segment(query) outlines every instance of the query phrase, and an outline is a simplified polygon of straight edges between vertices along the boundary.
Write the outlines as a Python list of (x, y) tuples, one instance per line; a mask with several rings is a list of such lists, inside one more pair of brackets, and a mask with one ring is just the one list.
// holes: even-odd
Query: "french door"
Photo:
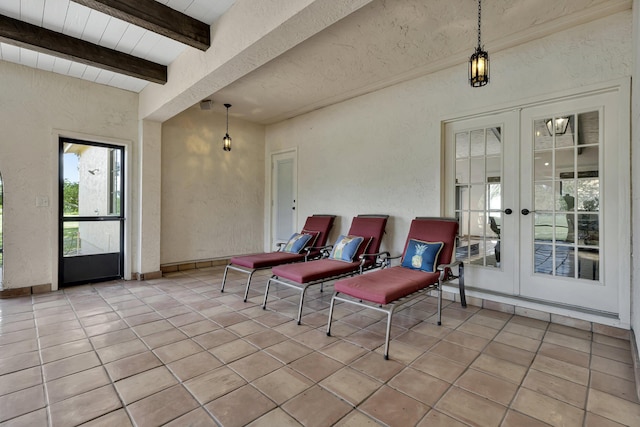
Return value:
[(629, 201), (619, 198), (629, 171), (620, 171), (617, 164), (619, 139), (618, 111), (615, 93), (611, 92), (547, 105), (524, 109), (522, 115), (521, 141), (523, 154), (521, 158), (520, 231), (521, 260), (520, 295), (611, 313), (618, 313), (618, 287), (622, 278), (617, 263), (620, 258), (628, 256), (621, 248), (622, 239), (617, 237), (619, 221), (617, 213)]
[(124, 147), (64, 138), (60, 138), (59, 144), (60, 168), (59, 205), (59, 284), (66, 285), (103, 281), (124, 277)]
[(613, 314), (619, 312), (620, 257), (628, 257), (621, 239), (616, 237), (624, 228), (618, 209), (625, 209), (624, 189), (628, 174), (619, 172), (619, 99), (616, 91), (606, 92), (523, 108), (508, 112), (447, 123), (445, 152), (446, 164), (445, 206), (449, 214), (453, 213), (461, 221), (456, 251), (457, 258), (466, 261), (467, 282), (470, 287), (538, 301)]
[(513, 239), (517, 218), (515, 211), (518, 183), (517, 168), (512, 161), (505, 161), (518, 156), (517, 137), (517, 113), (510, 112), (449, 123), (446, 126), (446, 143), (445, 152), (448, 175), (445, 181), (445, 201), (449, 216), (453, 213), (459, 222), (459, 234), (456, 247), (456, 258), (464, 261), (469, 266), (464, 270), (468, 285), (490, 291), (509, 294), (517, 293), (514, 278), (517, 266), (517, 240)]

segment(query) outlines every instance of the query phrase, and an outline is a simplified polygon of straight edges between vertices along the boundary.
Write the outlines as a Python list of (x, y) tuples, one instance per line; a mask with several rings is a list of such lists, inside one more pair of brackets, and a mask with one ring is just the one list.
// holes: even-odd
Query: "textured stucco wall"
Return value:
[(232, 138), (232, 152), (223, 152), (222, 139), (225, 133), (225, 115), (208, 110), (201, 111), (196, 105), (162, 124), (161, 263), (165, 264), (225, 257), (230, 255), (261, 251), (263, 234), (264, 167), (264, 127), (229, 117), (229, 132)]
[[(0, 74), (2, 78), (0, 89), (0, 168), (4, 185), (3, 229), (4, 269), (3, 289), (16, 288), (53, 283), (58, 279), (53, 278), (57, 258), (57, 229), (58, 141), (53, 135), (59, 130), (68, 131), (71, 136), (78, 137), (84, 134), (89, 141), (94, 137), (131, 141), (137, 140), (137, 94), (69, 77), (0, 61)], [(48, 198), (49, 206), (36, 207), (35, 199), (40, 196)]]
[(140, 128), (140, 136), (137, 153), (137, 160), (134, 169), (138, 172), (133, 187), (138, 197), (133, 198), (137, 215), (135, 219), (137, 226), (137, 238), (132, 238), (133, 253), (137, 256), (132, 268), (133, 272), (144, 274), (158, 272), (160, 268), (161, 192), (161, 145), (162, 123), (142, 119), (139, 124)]
[(401, 252), (411, 219), (416, 216), (440, 215), (441, 155), (441, 120), (494, 110), (505, 106), (522, 104), (535, 97), (554, 98), (554, 93), (624, 77), (630, 75), (632, 51), (631, 36), (632, 24), (631, 11), (623, 12), (500, 52), (491, 52), (491, 84), (482, 88), (472, 88), (468, 85), (466, 64), (378, 91), (267, 127), (266, 134), (266, 154), (294, 146), (298, 146), (298, 220), (316, 212), (337, 214), (342, 217), (332, 233), (334, 237), (347, 230), (352, 216), (361, 213), (388, 213), (391, 218), (382, 247), (397, 253)]

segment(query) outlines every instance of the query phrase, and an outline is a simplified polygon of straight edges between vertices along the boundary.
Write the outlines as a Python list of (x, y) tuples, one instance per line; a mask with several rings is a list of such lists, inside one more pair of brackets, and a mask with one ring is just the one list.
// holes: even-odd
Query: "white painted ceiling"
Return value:
[[(477, 0), (374, 0), (363, 7), (254, 70), (207, 94), (200, 89), (198, 93), (214, 100), (214, 111), (224, 112), (223, 102), (234, 104), (229, 115), (264, 124), (273, 123), (399, 82), (465, 63), (477, 43)], [(0, 13), (165, 65), (171, 65), (187, 46), (66, 0), (0, 0)], [(482, 5), (482, 39), (490, 55), (525, 42), (630, 8), (632, 0), (485, 0)], [(151, 83), (92, 67), (0, 43), (0, 59), (139, 92)], [(255, 5), (244, 0), (155, 0), (215, 27), (216, 20), (237, 2), (249, 7)], [(466, 84), (466, 68), (460, 75), (461, 84)], [(492, 67), (500, 67), (494, 60)]]
[[(164, 65), (168, 65), (180, 55), (186, 46), (176, 41), (68, 0), (0, 0), (0, 14), (86, 41)], [(40, 69), (87, 80), (139, 93), (149, 82), (76, 62), (0, 42), (0, 59)], [(210, 25), (226, 11), (236, 0), (156, 0), (156, 1)]]

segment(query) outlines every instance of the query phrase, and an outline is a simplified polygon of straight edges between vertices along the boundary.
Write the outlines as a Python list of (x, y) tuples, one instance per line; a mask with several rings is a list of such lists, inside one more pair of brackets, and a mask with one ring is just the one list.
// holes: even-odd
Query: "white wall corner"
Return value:
[(631, 100), (631, 159), (632, 217), (630, 234), (632, 239), (631, 261), (632, 265), (631, 278), (631, 327), (635, 332), (636, 350), (640, 347), (640, 263), (636, 252), (640, 245), (640, 233), (635, 233), (633, 227), (640, 223), (640, 148), (640, 101), (640, 55), (637, 51), (640, 47), (640, 0), (633, 0), (633, 31), (632, 35), (633, 45), (633, 54)]
[(136, 161), (131, 163), (136, 165), (135, 176), (132, 187), (132, 204), (135, 211), (132, 216), (137, 229), (131, 236), (136, 236), (135, 244), (136, 249), (135, 253), (136, 259), (134, 270), (140, 274), (160, 271), (161, 201), (161, 147), (162, 123), (148, 120), (140, 120), (139, 142)]

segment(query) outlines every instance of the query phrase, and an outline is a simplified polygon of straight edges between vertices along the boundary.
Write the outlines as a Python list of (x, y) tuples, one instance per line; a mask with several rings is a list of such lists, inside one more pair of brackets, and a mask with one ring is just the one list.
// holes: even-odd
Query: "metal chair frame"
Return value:
[[(320, 291), (323, 292), (323, 286), (324, 282), (356, 275), (376, 268), (380, 268), (384, 265), (382, 260), (389, 256), (389, 252), (380, 252), (371, 254), (363, 254), (359, 256), (360, 262), (358, 268), (352, 271), (325, 278), (315, 280), (305, 283), (295, 283), (279, 279), (275, 274), (267, 281), (262, 308), (266, 309), (269, 290), (272, 282), (289, 288), (298, 290), (300, 293), (300, 298), (297, 316), (297, 324), (301, 325), (301, 320), (304, 298), (307, 289), (311, 286), (319, 284), (322, 285)], [(327, 258), (333, 246), (331, 245), (322, 248), (322, 259)], [(388, 215), (368, 214), (364, 214), (356, 216), (362, 218), (372, 217), (383, 218), (388, 218)], [(373, 259), (373, 262), (367, 264), (367, 259)], [(387, 232), (383, 231), (383, 235)]]
[[(232, 270), (243, 273), (248, 275), (243, 300), (245, 302), (247, 301), (251, 280), (255, 272), (272, 268), (272, 265), (258, 268), (248, 268), (235, 265), (229, 263), (225, 268), (222, 282), (220, 292), (223, 293), (225, 288), (228, 270)], [(305, 248), (306, 253), (303, 261), (297, 261), (300, 262), (306, 262), (310, 260), (319, 259), (322, 255), (322, 250), (326, 248), (326, 246), (321, 247), (313, 247)], [(276, 252), (281, 252), (286, 243), (284, 242), (280, 242), (276, 244), (277, 248)], [(315, 214), (314, 217), (335, 217), (335, 215)], [(318, 253), (313, 256), (310, 254), (317, 251)], [(327, 233), (329, 232), (331, 227), (328, 228)]]
[[(437, 302), (437, 324), (442, 325), (441, 315), (442, 303), (442, 287), (444, 283), (457, 279), (458, 281), (461, 304), (463, 307), (467, 307), (464, 280), (464, 265), (462, 261), (454, 261), (450, 263), (438, 265), (437, 269), (440, 273), (437, 282), (427, 286), (417, 291), (384, 305), (364, 301), (353, 297), (340, 295), (340, 292), (335, 292), (331, 300), (327, 328), (327, 336), (331, 336), (331, 327), (335, 302), (339, 301), (356, 305), (360, 307), (367, 308), (387, 314), (387, 323), (385, 336), (384, 357), (387, 361), (389, 358), (389, 346), (392, 317), (397, 308), (433, 290), (438, 291)], [(456, 218), (424, 217), (417, 217), (416, 220), (428, 220), (451, 221), (457, 222)], [(383, 264), (383, 268), (389, 268), (391, 259), (397, 259), (402, 257), (402, 255), (392, 257), (387, 257), (381, 260)], [(458, 275), (453, 275), (452, 268), (458, 266)], [(455, 244), (452, 252), (455, 254)]]

